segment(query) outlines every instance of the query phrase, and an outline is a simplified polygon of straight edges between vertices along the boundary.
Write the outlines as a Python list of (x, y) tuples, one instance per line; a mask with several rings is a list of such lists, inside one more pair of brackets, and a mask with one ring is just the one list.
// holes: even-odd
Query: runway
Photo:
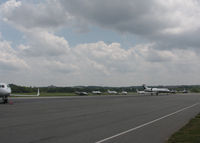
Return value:
[(5, 143), (12, 143), (10, 142), (20, 143), (96, 143), (164, 143), (171, 134), (176, 131), (185, 124), (193, 117), (200, 112), (200, 94), (192, 94), (177, 95), (147, 96), (131, 96), (133, 95), (125, 96), (100, 96), (52, 97), (46, 98), (42, 97), (19, 97), (9, 99), (14, 103), (11, 105), (0, 104), (0, 142)]

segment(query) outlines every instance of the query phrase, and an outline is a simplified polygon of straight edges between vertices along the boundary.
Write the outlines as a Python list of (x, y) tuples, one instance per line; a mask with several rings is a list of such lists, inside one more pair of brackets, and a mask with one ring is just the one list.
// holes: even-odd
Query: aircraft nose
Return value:
[(7, 87), (9, 88), (5, 89), (6, 94), (11, 94), (11, 88)]
[(8, 88), (8, 94), (11, 94), (11, 88)]

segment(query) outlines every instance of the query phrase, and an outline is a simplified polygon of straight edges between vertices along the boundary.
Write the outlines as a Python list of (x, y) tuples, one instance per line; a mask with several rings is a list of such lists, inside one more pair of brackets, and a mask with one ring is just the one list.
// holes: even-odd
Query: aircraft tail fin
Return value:
[(40, 96), (40, 92), (38, 87), (37, 97), (38, 96)]
[(144, 84), (142, 85), (144, 89), (145, 89), (149, 88)]

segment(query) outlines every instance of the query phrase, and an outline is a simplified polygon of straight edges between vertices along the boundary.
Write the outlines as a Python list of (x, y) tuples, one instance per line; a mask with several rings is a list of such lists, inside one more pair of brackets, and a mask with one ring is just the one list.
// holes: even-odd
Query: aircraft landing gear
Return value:
[(3, 102), (4, 104), (8, 103), (8, 97), (6, 96), (3, 97)]

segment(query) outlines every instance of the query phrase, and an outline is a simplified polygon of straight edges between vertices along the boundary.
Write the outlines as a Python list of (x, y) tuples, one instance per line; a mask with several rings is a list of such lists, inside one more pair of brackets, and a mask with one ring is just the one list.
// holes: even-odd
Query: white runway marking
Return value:
[(199, 104), (200, 103), (196, 103), (192, 105), (181, 109), (172, 113), (171, 113), (159, 118), (146, 123), (130, 129), (126, 131), (122, 132), (107, 138), (101, 140), (94, 143), (103, 143), (104, 142), (112, 139), (125, 134), (133, 131), (148, 125), (163, 119), (178, 113), (193, 107)]

